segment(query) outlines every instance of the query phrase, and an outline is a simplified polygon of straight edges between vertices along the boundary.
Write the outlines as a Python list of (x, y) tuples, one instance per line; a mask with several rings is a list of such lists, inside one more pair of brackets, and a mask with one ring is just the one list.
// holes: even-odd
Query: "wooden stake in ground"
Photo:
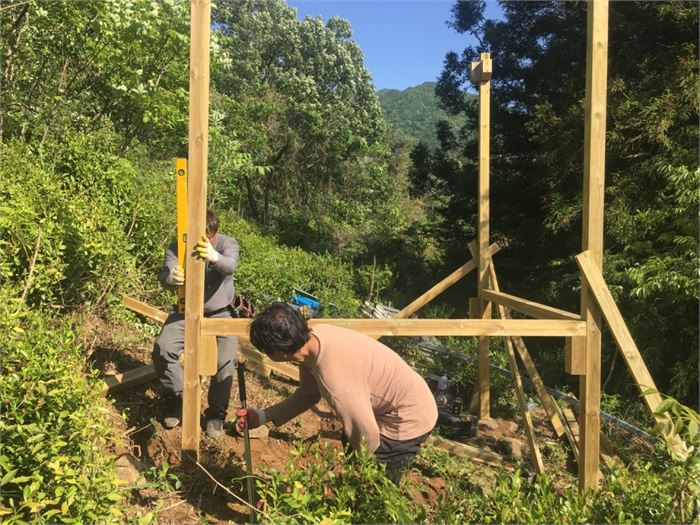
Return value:
[[(490, 82), (492, 71), (492, 62), (489, 53), (481, 53), (479, 61), (471, 63), (470, 79), (479, 86), (479, 172), (478, 187), (479, 199), (478, 228), (479, 262), (478, 291), (489, 288), (488, 283), (488, 264), (490, 259), (489, 248), (489, 178), (490, 156)], [(479, 368), (479, 419), (488, 419), (490, 415), (489, 368), (489, 339), (485, 337), (479, 337), (478, 342)], [(491, 319), (491, 306), (489, 302), (483, 306), (481, 315), (483, 319)]]
[[(210, 0), (192, 0), (191, 7), (190, 80), (189, 113), (188, 195), (187, 206), (188, 211), (187, 250), (191, 250), (195, 242), (206, 232), (206, 204), (208, 139), (209, 87), (209, 57), (211, 14)], [(187, 253), (186, 266), (187, 284), (186, 291), (182, 439), (182, 460), (193, 463), (199, 459), (201, 392), (199, 376), (199, 350), (201, 346), (201, 323), (203, 316), (204, 278), (205, 262)]]
[[(523, 339), (519, 336), (513, 336), (512, 341), (519, 354), (529, 376), (558, 437), (565, 433), (565, 421), (556, 404), (548, 392), (524, 343)], [(579, 318), (581, 316), (543, 305), (531, 306), (538, 304), (528, 301), (524, 301), (529, 304), (527, 308), (530, 314), (544, 314), (549, 317), (558, 318), (566, 318), (572, 316)], [(494, 290), (482, 290), (482, 294), (492, 294), (492, 296), (513, 297), (499, 291), (493, 259), (489, 264), (489, 271)], [(473, 241), (468, 246), (471, 253), (476, 253), (478, 248)], [(507, 306), (503, 305), (506, 320), (511, 318)], [(522, 308), (523, 302), (517, 302), (518, 306)]]
[[(608, 40), (608, 0), (592, 0), (587, 3), (588, 14), (587, 20), (586, 101), (585, 106), (582, 250), (590, 250), (595, 266), (602, 270), (603, 249), (606, 123)], [(579, 487), (582, 491), (597, 490), (599, 478), (600, 438), (601, 315), (588, 289), (584, 285), (581, 296), (581, 318), (587, 322), (586, 342), (584, 356), (571, 356), (572, 369), (576, 369), (575, 363), (582, 358), (584, 363), (580, 383), (581, 410), (579, 423), (581, 428), (579, 467)]]
[[(512, 341), (510, 337), (505, 337), (506, 348), (506, 352), (514, 383), (518, 402), (530, 449), (534, 466), (537, 473), (544, 474), (544, 466), (539, 448), (537, 444), (533, 426), (518, 367)], [(495, 270), (491, 261), (489, 261), (489, 275), (491, 286), (494, 291), (498, 292), (499, 288)], [(506, 319), (507, 315), (504, 306), (498, 305), (498, 309), (501, 319)], [(476, 252), (476, 247), (474, 243), (470, 243), (469, 248), (473, 256)]]

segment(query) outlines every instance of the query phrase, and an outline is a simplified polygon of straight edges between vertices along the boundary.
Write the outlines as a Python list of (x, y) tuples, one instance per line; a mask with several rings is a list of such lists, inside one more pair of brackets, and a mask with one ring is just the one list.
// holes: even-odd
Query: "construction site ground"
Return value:
[[(105, 452), (117, 457), (117, 474), (124, 481), (129, 523), (149, 513), (157, 513), (159, 523), (245, 523), (249, 518), (245, 487), (244, 439), (234, 429), (233, 420), (238, 403), (238, 384), (234, 384), (223, 441), (208, 440), (202, 430), (199, 465), (184, 469), (181, 460), (181, 426), (168, 430), (161, 425), (163, 405), (159, 398), (157, 381), (152, 381), (109, 396), (108, 414), (114, 425), (118, 443)], [(86, 320), (83, 331), (84, 342), (93, 367), (105, 376), (150, 364), (152, 343), (158, 327), (145, 324), (139, 330), (130, 322), (108, 322), (94, 317)], [(267, 436), (250, 439), (254, 473), (264, 477), (269, 468), (281, 470), (292, 456), (291, 452), (297, 441), (325, 440), (340, 448), (340, 422), (322, 400), (316, 407), (279, 428), (270, 428)], [(503, 468), (513, 471), (520, 466), (526, 475), (529, 468), (527, 441), (521, 424), (517, 421), (493, 418), (479, 423), (478, 435), (465, 442), (503, 455)], [(575, 465), (562, 440), (556, 437), (543, 410), (537, 407), (532, 413), (538, 439), (547, 471), (561, 487), (575, 483)], [(412, 497), (429, 509), (438, 504), (446, 489), (445, 481), (430, 466), (419, 460), (405, 476)], [(248, 371), (246, 375), (248, 406), (264, 407), (283, 399), (297, 387), (293, 381), (273, 375), (267, 378)], [(488, 488), (498, 469), (484, 465), (475, 465), (472, 481)], [(206, 383), (202, 390), (202, 405), (206, 406)]]

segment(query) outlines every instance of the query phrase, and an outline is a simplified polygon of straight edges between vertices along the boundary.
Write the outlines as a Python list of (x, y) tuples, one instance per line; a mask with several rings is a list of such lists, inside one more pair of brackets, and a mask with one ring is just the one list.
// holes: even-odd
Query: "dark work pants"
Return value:
[[(404, 471), (414, 459), (423, 443), (426, 441), (430, 434), (430, 432), (416, 438), (401, 441), (390, 439), (380, 435), (380, 443), (374, 454), (378, 462), (386, 465), (386, 472), (388, 478), (398, 485)], [(344, 447), (350, 446), (349, 440), (344, 432), (341, 435), (341, 441)]]
[[(184, 315), (172, 312), (166, 320), (161, 331), (154, 344), (152, 359), (161, 385), (166, 395), (181, 395), (183, 387), (183, 369), (179, 359), (184, 350)], [(208, 407), (205, 413), (205, 418), (225, 419), (231, 395), (236, 358), (237, 336), (217, 336), (217, 374), (211, 378), (208, 394)], [(228, 311), (213, 317), (230, 317)]]

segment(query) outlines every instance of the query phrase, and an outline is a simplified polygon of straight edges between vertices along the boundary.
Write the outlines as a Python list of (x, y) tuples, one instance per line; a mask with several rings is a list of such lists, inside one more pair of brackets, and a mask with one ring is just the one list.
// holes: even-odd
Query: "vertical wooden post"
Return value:
[[(480, 416), (480, 377), (479, 375), (473, 388), (468, 408), (469, 414)], [(477, 297), (468, 299), (469, 317), (472, 319), (476, 319), (481, 318), (483, 312), (482, 305), (482, 301)], [(478, 366), (481, 366), (480, 361)]]
[[(582, 249), (590, 251), (597, 266), (602, 271), (604, 216), (606, 106), (608, 45), (608, 0), (590, 0), (587, 4), (587, 52), (584, 157), (583, 211)], [(597, 490), (599, 478), (601, 355), (601, 314), (588, 288), (584, 284), (581, 296), (581, 315), (587, 326), (585, 349), (585, 372), (580, 379), (580, 391), (581, 405), (580, 422), (579, 490)]]
[[(492, 64), (489, 53), (480, 53), (480, 61), (471, 63), (470, 79), (479, 85), (479, 178), (478, 186), (479, 200), (478, 223), (478, 245), (479, 249), (478, 272), (478, 284), (479, 296), (482, 289), (489, 288), (489, 276), (488, 267), (490, 259), (489, 246), (489, 179), (490, 145), (490, 81), (492, 69)], [(490, 418), (489, 363), (489, 337), (478, 337), (479, 372), (479, 418), (484, 419)], [(491, 319), (491, 303), (484, 303), (482, 311), (482, 319)]]
[[(189, 104), (188, 185), (188, 211), (187, 250), (191, 251), (194, 244), (206, 231), (206, 204), (208, 137), (210, 19), (211, 11), (210, 0), (191, 0), (190, 86)], [(184, 368), (183, 401), (182, 455), (183, 462), (198, 460), (200, 429), (200, 402), (201, 392), (198, 365), (198, 355), (201, 344), (201, 321), (203, 314), (204, 262), (187, 254), (186, 265), (187, 284), (186, 291)]]

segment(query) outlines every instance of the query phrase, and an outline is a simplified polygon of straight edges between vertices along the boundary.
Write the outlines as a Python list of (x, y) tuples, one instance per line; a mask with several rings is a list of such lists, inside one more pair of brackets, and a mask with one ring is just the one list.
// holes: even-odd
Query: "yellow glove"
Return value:
[(166, 283), (172, 286), (182, 286), (185, 282), (185, 274), (183, 268), (178, 265), (171, 269), (169, 274), (166, 279)]
[(195, 247), (196, 254), (199, 258), (204, 259), (212, 263), (216, 263), (219, 259), (220, 254), (214, 249), (207, 237), (203, 235), (200, 240)]

